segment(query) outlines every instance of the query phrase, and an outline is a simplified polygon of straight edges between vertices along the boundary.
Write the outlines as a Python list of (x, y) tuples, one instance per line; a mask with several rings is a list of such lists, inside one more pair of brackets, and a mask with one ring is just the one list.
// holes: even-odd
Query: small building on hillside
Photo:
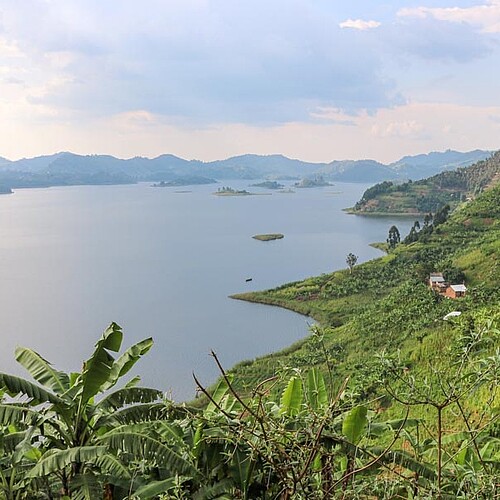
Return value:
[(463, 297), (466, 295), (467, 289), (465, 285), (463, 284), (457, 284), (453, 285), (449, 285), (446, 289), (444, 295), (447, 297), (452, 298), (456, 298)]
[(444, 277), (442, 273), (430, 273), (429, 280), (429, 286), (433, 289), (437, 291), (441, 291), (442, 289), (446, 287), (445, 281)]

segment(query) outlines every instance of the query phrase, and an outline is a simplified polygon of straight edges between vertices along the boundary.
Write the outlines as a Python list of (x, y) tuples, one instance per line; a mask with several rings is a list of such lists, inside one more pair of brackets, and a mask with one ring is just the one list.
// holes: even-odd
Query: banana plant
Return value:
[[(123, 336), (122, 329), (114, 322), (104, 332), (90, 358), (84, 362), (81, 372), (68, 374), (57, 370), (46, 360), (33, 350), (23, 347), (16, 348), (16, 359), (30, 374), (36, 382), (0, 372), (0, 386), (13, 400), (0, 403), (0, 423), (15, 420), (22, 422), (24, 435), (15, 446), (17, 464), (32, 465), (24, 474), (26, 481), (45, 481), (48, 496), (56, 489), (73, 498), (97, 498), (96, 494), (106, 488), (108, 497), (113, 487), (130, 489), (132, 479), (128, 463), (134, 458), (129, 452), (143, 436), (132, 431), (134, 425), (159, 419), (168, 414), (169, 408), (159, 390), (137, 387), (137, 377), (119, 389), (115, 388), (119, 381), (154, 344), (150, 337), (126, 349), (117, 359), (111, 354), (120, 352)], [(121, 428), (122, 441), (109, 437), (112, 431), (115, 437)], [(125, 441), (129, 449), (124, 451), (120, 446)], [(129, 432), (128, 438), (124, 441), (123, 434)]]

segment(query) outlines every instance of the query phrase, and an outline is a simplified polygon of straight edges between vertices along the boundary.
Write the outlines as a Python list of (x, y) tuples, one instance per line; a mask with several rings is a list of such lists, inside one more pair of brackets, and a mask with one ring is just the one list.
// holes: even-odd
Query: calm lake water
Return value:
[[(404, 236), (413, 221), (399, 219), (355, 217), (340, 211), (358, 200), (368, 185), (338, 183), (331, 187), (296, 190), (295, 194), (273, 193), (267, 196), (219, 197), (211, 195), (218, 185), (181, 188), (152, 188), (147, 184), (124, 186), (91, 186), (17, 190), (13, 195), (0, 196), (0, 333), (1, 337), (0, 370), (18, 374), (25, 373), (15, 363), (13, 353), (16, 345), (32, 347), (62, 370), (79, 370), (104, 328), (113, 320), (124, 328), (126, 346), (152, 335), (156, 345), (133, 372), (142, 375), (143, 384), (171, 392), (175, 400), (191, 399), (194, 395), (193, 370), (207, 386), (215, 380), (217, 372), (208, 353), (215, 349), (226, 368), (239, 361), (278, 350), (307, 335), (308, 318), (277, 308), (231, 300), (228, 295), (239, 292), (267, 288), (345, 267), (346, 253), (353, 252), (363, 261), (381, 255), (367, 244), (386, 239), (389, 227), (395, 222)], [(271, 242), (259, 242), (250, 237), (256, 233), (283, 232), (285, 239)], [(257, 192), (269, 192), (249, 187), (246, 181), (224, 181), (225, 185)]]

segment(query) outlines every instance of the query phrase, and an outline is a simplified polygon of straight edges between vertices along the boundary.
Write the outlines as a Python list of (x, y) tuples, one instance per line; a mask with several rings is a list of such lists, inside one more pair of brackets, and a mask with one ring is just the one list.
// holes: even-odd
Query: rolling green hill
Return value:
[(437, 211), (441, 207), (448, 204), (453, 208), (462, 201), (475, 196), (487, 187), (496, 183), (500, 180), (500, 152), (497, 152), (488, 159), (480, 161), (469, 167), (450, 171), (446, 171), (423, 180), (398, 184), (388, 181), (377, 184), (365, 191), (360, 201), (349, 211), (358, 214), (396, 213), (409, 214), (420, 214)]
[[(500, 184), (481, 193), (474, 201), (464, 203), (457, 208), (447, 221), (428, 231), (423, 230), (417, 241), (410, 244), (400, 244), (386, 256), (354, 267), (352, 274), (347, 269), (284, 285), (272, 290), (235, 295), (233, 298), (283, 307), (310, 316), (320, 322), (323, 346), (319, 353), (314, 335), (281, 352), (237, 365), (234, 369), (235, 377), (246, 388), (272, 375), (283, 366), (304, 367), (317, 366), (328, 372), (328, 360), (332, 364), (336, 380), (350, 376), (350, 384), (367, 397), (376, 396), (380, 382), (379, 363), (376, 355), (384, 351), (394, 355), (399, 351), (404, 360), (417, 371), (428, 370), (429, 363), (442, 363), (447, 348), (457, 335), (456, 326), (442, 319), (448, 313), (459, 310), (462, 314), (456, 322), (465, 325), (486, 317), (500, 319), (500, 268), (498, 262), (500, 247)], [(443, 273), (451, 279), (464, 279), (469, 292), (465, 298), (452, 300), (436, 294), (427, 285), (429, 273), (437, 271)]]

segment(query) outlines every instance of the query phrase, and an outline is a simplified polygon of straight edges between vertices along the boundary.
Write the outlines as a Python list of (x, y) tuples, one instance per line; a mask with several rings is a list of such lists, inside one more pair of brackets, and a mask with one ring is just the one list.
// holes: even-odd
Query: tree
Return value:
[(390, 249), (394, 249), (400, 242), (400, 233), (398, 229), (394, 224), (389, 230), (387, 241), (388, 244)]
[(409, 234), (407, 235), (403, 241), (404, 244), (409, 244), (419, 240), (418, 239), (419, 234), (418, 232), (420, 229), (420, 224), (418, 220), (414, 222), (414, 224), (410, 230)]
[(136, 387), (137, 377), (118, 390), (114, 386), (154, 344), (151, 338), (136, 343), (115, 360), (111, 353), (120, 351), (123, 333), (120, 327), (113, 322), (105, 331), (95, 347), (94, 353), (83, 365), (82, 372), (68, 374), (57, 370), (35, 351), (22, 347), (16, 348), (16, 359), (38, 383), (16, 376), (0, 373), (0, 386), (14, 401), (0, 403), (0, 426), (10, 419), (19, 423), (13, 432), (19, 442), (17, 446), (18, 466), (25, 470), (23, 490), (31, 483), (41, 481), (44, 486), (34, 485), (35, 490), (43, 490), (49, 498), (53, 498), (54, 491), (60, 491), (67, 496), (75, 495), (79, 498), (98, 498), (97, 492), (132, 482), (133, 474), (130, 473), (126, 457), (135, 456), (142, 458), (135, 450), (139, 448), (144, 456), (150, 450), (149, 455), (164, 458), (170, 451), (161, 446), (146, 428), (142, 431), (132, 424), (155, 420), (165, 416), (168, 408), (162, 400), (162, 392), (155, 389)]
[(432, 224), (433, 218), (433, 217), (432, 213), (429, 213), (425, 215), (424, 220), (424, 227), (426, 227)]
[(349, 268), (350, 272), (351, 275), (353, 270), (353, 269), (356, 264), (357, 264), (358, 258), (359, 257), (352, 253), (349, 253), (346, 258), (346, 262)]
[(438, 210), (434, 216), (434, 226), (440, 225), (440, 224), (444, 223), (447, 219), (450, 211), (450, 207), (449, 205), (445, 205)]

